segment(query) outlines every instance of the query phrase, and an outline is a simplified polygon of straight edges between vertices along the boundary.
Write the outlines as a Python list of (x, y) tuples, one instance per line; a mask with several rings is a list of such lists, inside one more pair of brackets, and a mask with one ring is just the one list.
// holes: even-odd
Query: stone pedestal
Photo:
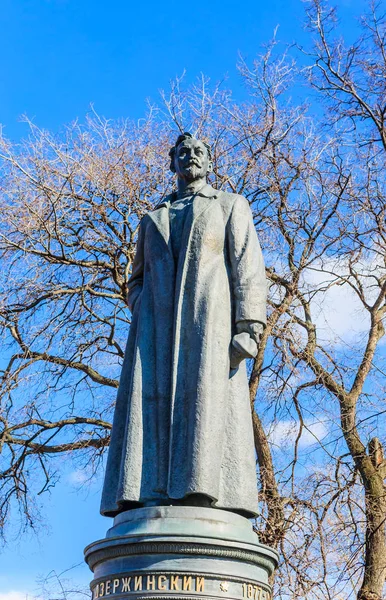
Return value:
[(85, 559), (95, 575), (91, 585), (94, 600), (111, 596), (118, 599), (149, 600), (195, 600), (199, 598), (239, 600), (270, 600), (271, 590), (268, 581), (277, 564), (277, 555), (275, 551), (259, 543), (249, 520), (231, 512), (211, 508), (170, 506), (137, 509), (121, 513), (115, 518), (113, 527), (108, 531), (105, 539), (90, 544), (85, 550)]

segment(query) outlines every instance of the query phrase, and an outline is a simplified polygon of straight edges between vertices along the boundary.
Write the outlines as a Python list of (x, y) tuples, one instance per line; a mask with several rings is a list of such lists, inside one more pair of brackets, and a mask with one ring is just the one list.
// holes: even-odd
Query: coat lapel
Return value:
[(197, 194), (193, 202), (193, 206), (192, 225), (193, 227), (197, 220), (212, 204), (212, 200), (217, 198), (218, 192), (207, 183)]
[[(165, 242), (170, 252), (172, 253), (170, 238), (170, 226), (169, 211), (171, 203), (175, 197), (175, 192), (166, 197), (165, 201), (158, 205), (153, 212), (148, 213), (149, 217), (154, 223)], [(184, 229), (191, 230), (197, 220), (211, 205), (211, 199), (217, 198), (218, 192), (207, 183), (195, 196), (193, 203), (193, 207), (191, 219), (188, 219)]]
[(173, 193), (172, 195), (167, 196), (164, 202), (158, 206), (156, 208), (153, 212), (148, 213), (149, 218), (152, 220), (165, 242), (167, 247), (170, 252), (172, 252), (170, 240), (170, 229), (169, 210)]
[(208, 209), (212, 201), (208, 197), (202, 196), (196, 196), (193, 202), (192, 218), (192, 222), (191, 226), (194, 226), (196, 222)]
[(211, 206), (211, 200), (218, 197), (218, 192), (208, 184), (207, 184), (197, 193), (193, 203), (193, 225), (199, 217)]

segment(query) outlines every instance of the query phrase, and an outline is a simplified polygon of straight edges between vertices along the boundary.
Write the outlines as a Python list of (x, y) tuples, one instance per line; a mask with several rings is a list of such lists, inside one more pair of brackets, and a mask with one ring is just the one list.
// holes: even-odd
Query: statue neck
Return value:
[(178, 197), (186, 196), (195, 194), (201, 190), (206, 184), (206, 177), (200, 178), (189, 182), (183, 179), (178, 178), (177, 187), (178, 187), (177, 194)]

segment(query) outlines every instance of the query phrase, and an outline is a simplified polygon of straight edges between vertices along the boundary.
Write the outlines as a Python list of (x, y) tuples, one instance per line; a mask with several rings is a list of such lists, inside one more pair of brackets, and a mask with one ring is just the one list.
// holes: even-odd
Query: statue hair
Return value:
[[(187, 139), (194, 139), (194, 136), (189, 132), (185, 132), (179, 135), (175, 143), (171, 148), (169, 152), (169, 156), (171, 160), (170, 163), (170, 170), (174, 173), (174, 159), (177, 148), (181, 143)], [(207, 151), (208, 157), (211, 162), (212, 159), (212, 154), (210, 145), (205, 142), (200, 140), (205, 147)]]

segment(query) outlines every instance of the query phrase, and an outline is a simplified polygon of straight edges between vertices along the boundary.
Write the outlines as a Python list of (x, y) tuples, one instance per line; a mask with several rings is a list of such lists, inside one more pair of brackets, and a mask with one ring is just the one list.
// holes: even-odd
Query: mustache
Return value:
[(201, 167), (200, 163), (196, 162), (198, 161), (190, 160), (187, 164), (186, 166), (195, 166), (199, 168)]

